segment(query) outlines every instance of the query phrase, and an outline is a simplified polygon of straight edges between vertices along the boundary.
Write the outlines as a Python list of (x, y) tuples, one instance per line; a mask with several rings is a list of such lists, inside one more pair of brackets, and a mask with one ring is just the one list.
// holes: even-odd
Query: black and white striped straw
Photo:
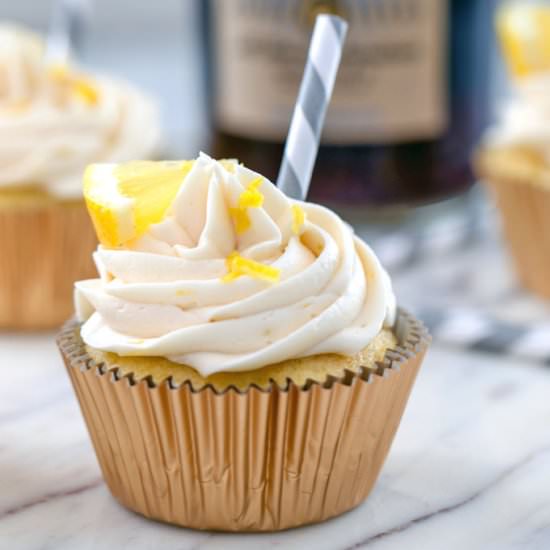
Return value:
[(88, 18), (91, 8), (89, 0), (55, 0), (52, 9), (46, 48), (46, 58), (49, 63), (67, 64), (75, 50), (78, 50), (85, 27), (86, 19)]
[(317, 16), (309, 49), (305, 69), (290, 126), (278, 179), (277, 186), (287, 195), (296, 199), (305, 200), (319, 146), (320, 137), (324, 123), (326, 112), (331, 96), (341, 56), (348, 25), (344, 20), (337, 16), (323, 14)]

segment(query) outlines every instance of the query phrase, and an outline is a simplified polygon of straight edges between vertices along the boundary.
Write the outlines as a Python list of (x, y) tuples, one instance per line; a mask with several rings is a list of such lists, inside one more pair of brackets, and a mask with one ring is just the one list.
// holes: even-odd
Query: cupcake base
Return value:
[(215, 391), (220, 392), (231, 386), (242, 392), (251, 386), (267, 390), (274, 384), (281, 387), (286, 386), (289, 379), (299, 386), (304, 385), (308, 380), (325, 381), (329, 375), (335, 378), (342, 377), (346, 371), (358, 371), (363, 367), (376, 368), (376, 363), (383, 360), (387, 349), (394, 348), (397, 343), (396, 337), (390, 329), (383, 329), (361, 352), (349, 357), (332, 354), (327, 354), (291, 359), (255, 370), (238, 372), (219, 372), (204, 378), (192, 367), (174, 363), (161, 357), (138, 357), (132, 356), (122, 357), (116, 354), (101, 351), (86, 345), (86, 351), (97, 364), (102, 364), (105, 369), (116, 369), (118, 376), (132, 375), (132, 379), (136, 382), (143, 378), (149, 378), (155, 386), (169, 379), (172, 386), (178, 386), (187, 382), (193, 391), (198, 391), (209, 384)]
[(188, 383), (175, 387), (169, 380), (157, 385), (150, 379), (135, 381), (131, 375), (122, 376), (91, 359), (80, 338), (78, 322), (70, 321), (62, 330), (58, 342), (83, 413), (106, 482), (113, 495), (126, 507), (147, 517), (191, 528), (230, 531), (273, 531), (321, 521), (340, 514), (356, 506), (366, 498), (375, 482), (391, 444), (429, 341), (427, 333), (422, 324), (401, 310), (395, 328), (398, 343), (395, 350), (388, 350), (375, 370), (346, 371), (341, 378), (328, 377), (323, 384), (310, 380), (299, 386), (290, 381), (283, 387), (273, 383), (267, 390), (252, 386), (243, 391), (230, 387), (220, 393), (210, 385), (196, 391)]
[(545, 161), (532, 152), (520, 149), (485, 151), (480, 154), (477, 160), (478, 170), (494, 198), (499, 210), (504, 234), (519, 279), (524, 287), (546, 299), (550, 299), (550, 172)]
[(97, 240), (83, 201), (59, 201), (43, 198), (37, 201), (13, 200), (7, 205), (0, 202), (0, 329), (44, 329), (60, 326), (73, 310), (73, 284), (77, 280), (93, 277), (95, 272), (91, 255), (97, 245)]

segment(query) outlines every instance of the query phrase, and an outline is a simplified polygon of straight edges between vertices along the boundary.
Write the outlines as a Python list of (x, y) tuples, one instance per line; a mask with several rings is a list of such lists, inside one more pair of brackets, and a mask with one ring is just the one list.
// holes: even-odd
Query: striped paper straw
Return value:
[(287, 195), (296, 199), (305, 200), (309, 186), (318, 148), (327, 108), (331, 97), (336, 75), (339, 65), (344, 41), (347, 30), (347, 23), (339, 17), (325, 14), (317, 16), (298, 97), (292, 118), (277, 183), (278, 187)]
[(499, 320), (484, 312), (473, 309), (422, 310), (417, 312), (429, 328), (435, 342), (455, 347), (467, 351), (478, 351), (525, 359), (550, 365), (550, 322), (544, 322), (520, 324)]
[(70, 60), (71, 54), (78, 45), (85, 26), (85, 22), (90, 10), (90, 5), (89, 0), (55, 0), (52, 10), (46, 50), (46, 58), (49, 63), (67, 64)]

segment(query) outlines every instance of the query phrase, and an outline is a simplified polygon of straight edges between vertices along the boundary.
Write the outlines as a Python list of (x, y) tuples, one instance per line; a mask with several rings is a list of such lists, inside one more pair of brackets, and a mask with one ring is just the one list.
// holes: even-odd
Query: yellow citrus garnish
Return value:
[(246, 208), (250, 207), (257, 208), (263, 206), (264, 196), (258, 189), (261, 185), (263, 181), (263, 177), (257, 177), (251, 182), (241, 194), (239, 198), (238, 205), (241, 208)]
[(237, 234), (240, 235), (249, 229), (251, 224), (248, 214), (247, 210), (237, 207), (235, 208), (229, 208), (230, 215), (232, 216), (233, 221)]
[(258, 189), (261, 185), (263, 181), (263, 177), (257, 177), (249, 184), (239, 197), (237, 206), (229, 209), (229, 210), (234, 222), (237, 234), (241, 234), (248, 230), (251, 224), (247, 209), (250, 208), (258, 208), (263, 205), (264, 197), (262, 193)]
[(102, 244), (110, 248), (119, 247), (144, 234), (150, 225), (161, 222), (172, 203), (185, 177), (193, 165), (193, 161), (167, 161), (161, 162), (141, 161), (119, 164), (91, 164), (86, 170), (84, 176), (84, 197), (98, 237)]
[(91, 105), (96, 105), (99, 100), (99, 91), (91, 82), (83, 78), (79, 78), (72, 81), (72, 88), (75, 94), (83, 100), (86, 104)]
[(297, 204), (292, 204), (291, 208), (293, 219), (292, 226), (292, 230), (294, 234), (299, 235), (302, 227), (305, 222), (306, 215), (303, 209)]
[(244, 258), (235, 251), (227, 257), (226, 262), (228, 273), (221, 279), (225, 282), (230, 282), (242, 276), (249, 276), (253, 278), (264, 280), (268, 282), (275, 283), (279, 281), (280, 277), (280, 270), (274, 267), (263, 264), (247, 258)]
[(533, 5), (521, 2), (516, 2), (505, 6), (499, 10), (496, 21), (497, 30), (502, 46), (505, 59), (513, 76), (519, 78), (533, 74), (550, 70), (550, 6)]
[(58, 84), (66, 87), (80, 99), (85, 103), (91, 106), (96, 105), (99, 100), (99, 92), (90, 79), (76, 75), (70, 71), (67, 65), (61, 64), (53, 64), (48, 67), (48, 74), (51, 79)]

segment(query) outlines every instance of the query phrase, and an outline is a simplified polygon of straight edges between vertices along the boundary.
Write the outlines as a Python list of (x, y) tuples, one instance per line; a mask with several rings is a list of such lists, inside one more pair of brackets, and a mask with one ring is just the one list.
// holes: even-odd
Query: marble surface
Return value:
[(158, 548), (197, 549), (255, 549), (268, 548), (332, 550), (357, 549), (462, 549), (548, 549), (550, 545), (550, 368), (488, 355), (451, 351), (434, 344), (419, 377), (394, 444), (380, 478), (368, 500), (356, 510), (323, 524), (276, 534), (241, 536), (196, 532), (151, 522), (126, 510), (113, 500), (105, 487), (75, 399), (50, 334), (28, 335), (0, 334), (0, 548), (21, 549), (149, 549)]

